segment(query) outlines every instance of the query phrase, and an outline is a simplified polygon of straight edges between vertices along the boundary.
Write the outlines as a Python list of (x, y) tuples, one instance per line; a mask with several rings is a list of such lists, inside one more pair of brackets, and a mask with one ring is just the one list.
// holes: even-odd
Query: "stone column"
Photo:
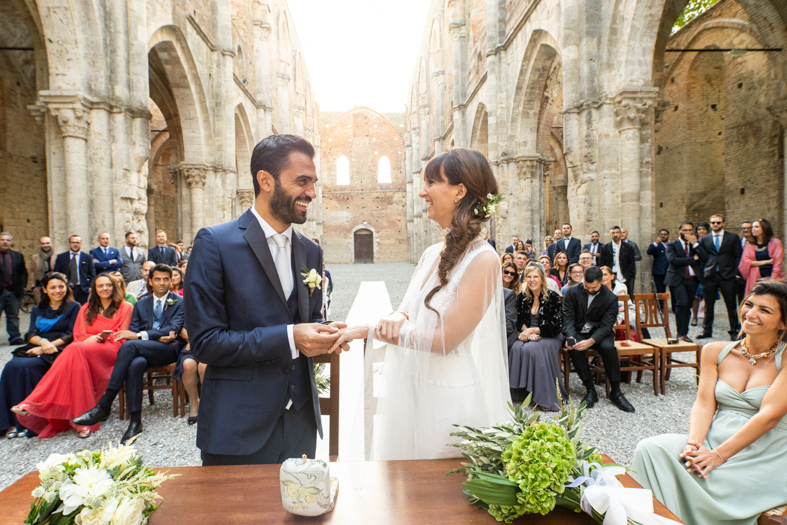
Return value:
[(465, 109), (466, 87), (466, 31), (463, 22), (456, 22), (452, 21), (449, 27), (452, 40), (453, 74), (452, 96), (453, 102), (452, 113), (453, 111), (453, 135), (455, 146), (468, 146), (468, 141), (464, 119)]
[(70, 103), (60, 104), (54, 103), (50, 105), (49, 109), (57, 120), (63, 140), (66, 187), (66, 219), (68, 235), (76, 234), (82, 236), (87, 241), (90, 237), (89, 225), (90, 207), (88, 200), (87, 153), (87, 139), (90, 120), (89, 112), (82, 105), (80, 101), (74, 100)]
[(291, 129), (290, 121), (289, 94), (289, 85), (290, 79), (288, 67), (288, 63), (281, 59), (278, 75), (278, 117), (279, 115), (278, 129), (279, 133), (290, 133)]
[(199, 229), (205, 225), (203, 205), (204, 195), (204, 189), (207, 177), (207, 172), (205, 167), (199, 166), (183, 166), (182, 172), (190, 190), (191, 214), (191, 232), (189, 237), (192, 241)]
[(445, 132), (444, 116), (445, 112), (445, 104), (444, 100), (445, 86), (445, 75), (443, 70), (433, 71), (433, 81), (435, 88), (434, 135), (434, 149), (436, 156), (444, 151), (443, 136)]
[(254, 51), (255, 73), (255, 93), (257, 100), (257, 119), (258, 141), (271, 134), (271, 115), (272, 107), (270, 83), (270, 61), (268, 40), (272, 30), (271, 26), (267, 23), (268, 5), (258, 4), (258, 19), (254, 20)]
[(246, 212), (254, 203), (255, 198), (253, 189), (238, 189), (236, 192), (238, 201), (238, 205), (240, 209), (238, 216), (239, 216)]
[[(147, 201), (147, 212), (145, 217), (147, 229), (145, 236), (146, 241), (145, 246), (151, 246), (155, 245), (155, 239), (153, 234), (156, 229), (156, 209), (154, 197), (155, 189), (149, 186), (146, 191)], [(141, 240), (142, 232), (137, 232), (138, 240), (139, 242)], [(153, 239), (149, 239), (149, 237), (153, 237)]]
[(429, 124), (430, 109), (428, 104), (422, 104), (420, 108), (420, 128), (425, 131), (420, 135), (421, 141), (420, 154), (424, 167), (429, 158), (431, 150), (431, 142), (429, 138)]

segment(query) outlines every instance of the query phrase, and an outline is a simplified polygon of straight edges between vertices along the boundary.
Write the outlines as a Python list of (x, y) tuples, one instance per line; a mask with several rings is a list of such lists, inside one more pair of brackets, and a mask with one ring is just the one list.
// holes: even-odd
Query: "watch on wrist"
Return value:
[(141, 334), (141, 332), (137, 332), (139, 333), (136, 333), (137, 339), (141, 339), (140, 340), (142, 339)]

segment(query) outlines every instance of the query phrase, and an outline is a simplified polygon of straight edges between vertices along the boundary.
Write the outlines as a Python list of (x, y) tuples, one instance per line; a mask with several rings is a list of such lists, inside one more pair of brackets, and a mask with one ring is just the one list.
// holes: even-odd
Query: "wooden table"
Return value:
[[(279, 523), (299, 522), (351, 524), (490, 524), (497, 524), (496, 520), (486, 512), (468, 503), (460, 487), (465, 479), (462, 475), (444, 476), (446, 472), (458, 466), (458, 459), (438, 460), (330, 463), (331, 475), (340, 477), (340, 485), (336, 506), (333, 512), (319, 517), (307, 518), (290, 514), (282, 508), (279, 484), (279, 465), (216, 467), (185, 467), (168, 469), (170, 473), (182, 475), (164, 483), (158, 491), (164, 498), (150, 520), (151, 525), (185, 523), (192, 525)], [(33, 500), (31, 492), (38, 484), (37, 471), (26, 475), (0, 494), (0, 514), (3, 524), (23, 524)], [(517, 521), (534, 525), (595, 524), (586, 514), (577, 514), (559, 507), (547, 516), (531, 515)], [(662, 505), (654, 499), (657, 514), (679, 521)], [(627, 474), (619, 479), (626, 487), (639, 487)]]

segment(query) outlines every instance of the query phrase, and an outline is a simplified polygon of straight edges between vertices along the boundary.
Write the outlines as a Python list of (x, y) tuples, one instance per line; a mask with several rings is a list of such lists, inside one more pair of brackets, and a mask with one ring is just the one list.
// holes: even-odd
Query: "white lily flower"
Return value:
[(69, 514), (82, 505), (87, 498), (94, 497), (100, 497), (111, 488), (113, 481), (109, 473), (105, 470), (91, 466), (92, 467), (76, 469), (72, 482), (64, 484), (60, 491), (60, 496), (64, 504), (64, 514)]

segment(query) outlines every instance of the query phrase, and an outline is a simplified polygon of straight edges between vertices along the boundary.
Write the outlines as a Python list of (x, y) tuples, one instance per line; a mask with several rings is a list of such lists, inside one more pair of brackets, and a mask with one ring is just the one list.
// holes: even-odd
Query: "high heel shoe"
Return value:
[(20, 433), (15, 427), (12, 427), (6, 432), (5, 437), (9, 439), (12, 439), (18, 437)]
[(698, 319), (693, 319), (690, 324), (694, 327), (698, 326)]
[(188, 416), (188, 425), (190, 426), (196, 424), (198, 421), (198, 416)]

